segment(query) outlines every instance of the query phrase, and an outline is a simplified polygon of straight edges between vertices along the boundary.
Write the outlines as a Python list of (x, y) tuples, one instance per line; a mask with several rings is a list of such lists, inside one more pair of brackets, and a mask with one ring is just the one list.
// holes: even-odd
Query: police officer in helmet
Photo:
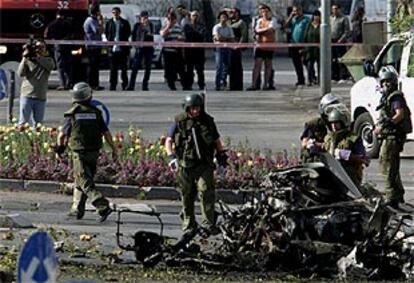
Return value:
[(393, 207), (397, 207), (404, 202), (404, 188), (402, 184), (399, 170), (400, 166), (400, 153), (403, 149), (407, 134), (412, 132), (411, 115), (410, 111), (408, 107), (403, 93), (398, 90), (398, 76), (396, 71), (393, 67), (387, 66), (381, 69), (379, 73), (379, 78), (382, 94), (380, 104), (377, 108), (380, 112), (380, 118), (374, 130), (374, 134), (382, 140), (379, 157), (381, 172), (385, 179), (386, 201)]
[(169, 128), (166, 140), (166, 149), (170, 161), (169, 166), (177, 175), (177, 181), (182, 190), (183, 214), (183, 219), (182, 228), (185, 233), (197, 231), (198, 224), (196, 222), (194, 210), (194, 203), (198, 192), (201, 204), (202, 228), (208, 235), (218, 233), (215, 223), (215, 203), (214, 172), (215, 167), (214, 162), (215, 155), (219, 166), (225, 166), (227, 161), (227, 156), (224, 150), (220, 136), (213, 118), (205, 112), (204, 105), (204, 97), (199, 94), (191, 94), (186, 96), (182, 105), (184, 111), (176, 116), (173, 125)]
[(75, 181), (73, 196), (73, 204), (68, 216), (73, 216), (78, 219), (82, 219), (85, 213), (86, 199), (89, 197), (92, 204), (96, 209), (99, 215), (98, 222), (104, 222), (112, 211), (109, 205), (109, 201), (99, 192), (95, 189), (94, 176), (96, 172), (97, 161), (102, 144), (102, 135), (112, 149), (112, 155), (115, 160), (117, 156), (116, 148), (112, 140), (112, 136), (103, 119), (101, 111), (90, 104), (92, 93), (91, 87), (85, 81), (75, 84), (71, 93), (73, 102), (72, 106), (68, 111), (64, 113), (64, 126), (58, 136), (56, 151), (57, 155), (61, 158), (67, 144), (72, 151), (74, 177)]
[(303, 131), (300, 138), (301, 140), (301, 160), (305, 163), (318, 161), (318, 155), (315, 155), (322, 146), (324, 139), (327, 134), (327, 127), (328, 123), (327, 119), (327, 115), (331, 106), (340, 103), (340, 98), (332, 93), (328, 93), (323, 96), (320, 101), (318, 110), (320, 115), (317, 117), (311, 119), (305, 123)]
[(350, 128), (351, 122), (351, 116), (349, 111), (345, 105), (341, 103), (332, 106), (331, 110), (327, 116), (328, 127), (329, 131), (325, 138), (324, 142), (323, 149), (329, 153), (337, 159), (345, 170), (356, 186), (360, 187), (363, 177), (363, 171), (364, 165), (368, 165), (369, 163), (364, 146), (360, 137), (353, 133)]

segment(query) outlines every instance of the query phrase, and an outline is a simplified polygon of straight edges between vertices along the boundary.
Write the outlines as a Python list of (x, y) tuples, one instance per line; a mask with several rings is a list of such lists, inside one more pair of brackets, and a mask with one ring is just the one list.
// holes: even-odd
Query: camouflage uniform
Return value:
[(405, 125), (410, 122), (410, 112), (406, 104), (403, 94), (399, 91), (395, 89), (390, 95), (382, 97), (381, 102), (382, 105), (380, 115), (380, 121), (383, 121), (387, 119), (391, 119), (395, 114), (395, 112), (392, 108), (392, 101), (396, 98), (401, 99), (404, 103), (404, 119), (398, 124), (389, 123), (386, 125), (382, 125), (381, 137), (382, 141), (379, 156), (380, 160), (381, 172), (385, 179), (385, 185), (386, 197), (388, 201), (397, 203), (400, 202), (404, 202), (404, 188), (402, 184), (399, 170), (400, 166), (400, 152), (402, 152), (406, 138), (406, 134), (404, 128), (406, 127), (410, 127), (411, 124)]
[[(332, 155), (334, 155), (335, 149), (340, 149), (351, 150), (352, 153), (355, 153), (354, 150), (357, 144), (358, 143), (363, 144), (360, 138), (349, 130), (346, 129), (335, 132), (329, 132), (325, 138), (324, 149)], [(363, 177), (363, 164), (360, 162), (353, 162), (349, 160), (345, 160), (341, 159), (340, 162), (343, 167), (356, 186), (360, 187)]]
[(85, 212), (86, 199), (89, 198), (93, 206), (95, 206), (100, 216), (109, 209), (109, 203), (107, 199), (103, 197), (101, 193), (95, 190), (94, 176), (96, 172), (97, 162), (99, 151), (102, 146), (102, 134), (107, 129), (104, 123), (100, 110), (86, 103), (74, 103), (72, 108), (64, 114), (65, 118), (70, 118), (71, 130), (69, 138), (69, 146), (72, 150), (75, 185), (73, 196), (73, 204), (71, 209), (71, 213), (76, 214), (78, 218), (82, 218)]
[[(175, 117), (176, 126), (174, 136), (175, 152), (178, 158), (179, 166), (177, 177), (178, 183), (182, 190), (183, 206), (183, 231), (188, 230), (196, 226), (194, 204), (198, 191), (201, 203), (202, 226), (208, 228), (214, 226), (215, 222), (215, 212), (214, 208), (215, 202), (214, 173), (215, 166), (213, 162), (215, 149), (215, 141), (220, 137), (213, 118), (203, 111), (198, 118), (192, 119), (185, 112), (180, 114)], [(196, 143), (198, 144), (199, 149), (197, 152)]]
[[(327, 134), (327, 126), (325, 122), (321, 117), (317, 117), (312, 119), (305, 123), (305, 130), (301, 137), (301, 139), (305, 138), (306, 137), (311, 139), (315, 139), (315, 141), (319, 143), (323, 143), (324, 139)], [(309, 149), (303, 148), (301, 148), (301, 159), (303, 163), (315, 162), (319, 161), (319, 158), (317, 154), (312, 154)], [(305, 136), (305, 131), (306, 133), (307, 136)]]

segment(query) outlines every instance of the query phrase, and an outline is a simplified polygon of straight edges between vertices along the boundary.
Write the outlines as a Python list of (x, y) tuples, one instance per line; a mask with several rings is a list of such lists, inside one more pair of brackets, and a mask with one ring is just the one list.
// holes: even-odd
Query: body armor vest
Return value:
[[(336, 148), (337, 149), (341, 149), (352, 150), (354, 147), (359, 137), (347, 129), (346, 132), (342, 133), (340, 138), (335, 138), (335, 133), (330, 133), (326, 136), (325, 143), (325, 147), (326, 151), (333, 155)], [(360, 186), (363, 176), (363, 167), (362, 163), (358, 163), (344, 160), (341, 159), (340, 162), (343, 167), (355, 184), (355, 185)]]
[(69, 111), (65, 112), (64, 117), (71, 117), (71, 123), (72, 127), (71, 132), (69, 139), (69, 146), (72, 150), (77, 151), (98, 151), (102, 146), (102, 135), (100, 126), (103, 121), (102, 115), (100, 110), (90, 105), (77, 103), (74, 103), (73, 107)]
[(198, 119), (192, 119), (188, 117), (187, 113), (181, 113), (174, 118), (177, 123), (177, 129), (175, 134), (174, 141), (176, 146), (175, 150), (181, 165), (182, 166), (187, 168), (196, 166), (205, 163), (213, 163), (215, 145), (214, 144), (213, 132), (214, 126), (214, 119), (209, 115), (203, 112)]
[(383, 129), (382, 134), (384, 137), (391, 136), (404, 136), (412, 132), (411, 114), (410, 110), (407, 105), (406, 101), (401, 91), (396, 90), (386, 97), (381, 99), (381, 103), (382, 105), (380, 115), (380, 119), (385, 117), (392, 118), (396, 114), (392, 107), (391, 103), (392, 99), (398, 96), (401, 97), (404, 102), (403, 109), (404, 107), (404, 117), (402, 121), (396, 125), (392, 124), (392, 125)]

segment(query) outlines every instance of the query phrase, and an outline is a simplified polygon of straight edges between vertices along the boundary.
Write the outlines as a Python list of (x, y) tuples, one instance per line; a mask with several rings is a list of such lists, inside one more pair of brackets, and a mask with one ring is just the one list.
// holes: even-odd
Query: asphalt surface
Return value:
[[(210, 60), (207, 65), (206, 77), (207, 85), (207, 111), (214, 116), (221, 134), (225, 140), (230, 140), (233, 145), (246, 144), (254, 148), (276, 151), (286, 150), (292, 154), (299, 154), (299, 137), (305, 121), (317, 115), (317, 107), (320, 97), (318, 86), (298, 88), (294, 87), (296, 79), (289, 57), (277, 57), (274, 63), (275, 71), (276, 91), (257, 91), (253, 92), (241, 91), (213, 91), (215, 73)], [(154, 70), (151, 75), (150, 92), (100, 91), (94, 93), (94, 97), (107, 105), (111, 112), (111, 122), (110, 127), (112, 131), (127, 131), (130, 126), (139, 127), (146, 139), (153, 140), (165, 134), (175, 114), (181, 111), (181, 102), (183, 97), (190, 92), (177, 91), (173, 93), (166, 88), (162, 70)], [(71, 200), (69, 196), (53, 194), (2, 191), (0, 197), (0, 215), (18, 213), (37, 226), (68, 230), (73, 234), (69, 241), (86, 244), (78, 239), (83, 234), (94, 235), (93, 241), (99, 242), (104, 252), (108, 253), (116, 249), (116, 215), (111, 215), (103, 225), (95, 223), (96, 214), (88, 212), (83, 220), (68, 219), (65, 214), (69, 209)], [(62, 121), (62, 114), (70, 105), (70, 95), (68, 91), (60, 91), (50, 90), (48, 97), (45, 124), (49, 126), (58, 126)], [(172, 237), (181, 236), (179, 216), (180, 202), (154, 201), (150, 203), (161, 213), (165, 226), (165, 234)], [(414, 154), (413, 145), (408, 145), (404, 154), (407, 157), (402, 160), (401, 170), (403, 182), (406, 188), (406, 199), (413, 203), (414, 195), (414, 163), (412, 158)], [(132, 235), (135, 231), (143, 229), (157, 232), (159, 228), (156, 218), (139, 215), (127, 214), (125, 220), (125, 235)], [(380, 189), (383, 183), (379, 174), (377, 161), (373, 160), (365, 172), (365, 180), (373, 181)], [(349, 106), (349, 92), (352, 82), (343, 85), (333, 84), (332, 92), (342, 97)], [(23, 238), (31, 233), (32, 229), (21, 229), (13, 241), (0, 239), (0, 246), (21, 243)], [(251, 80), (251, 60), (245, 63), (244, 84), (247, 88)], [(119, 205), (133, 205), (144, 202), (132, 199), (110, 199)], [(7, 102), (4, 100), (0, 102), (0, 121), (6, 121)], [(108, 90), (108, 71), (101, 71), (101, 84)], [(53, 73), (50, 82), (53, 89), (57, 84), (57, 75)], [(15, 99), (14, 115), (18, 118), (18, 99)], [(141, 71), (137, 80), (137, 89), (140, 89)], [(130, 253), (125, 253), (126, 258), (134, 258)], [(7, 229), (0, 231), (3, 235)]]

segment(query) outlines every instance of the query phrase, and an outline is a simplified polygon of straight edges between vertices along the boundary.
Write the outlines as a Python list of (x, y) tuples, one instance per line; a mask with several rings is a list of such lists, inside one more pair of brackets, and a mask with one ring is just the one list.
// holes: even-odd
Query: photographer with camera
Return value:
[[(18, 68), (17, 73), (22, 79), (20, 101), (20, 110), (19, 127), (22, 128), (25, 123), (30, 123), (32, 127), (36, 127), (37, 123), (43, 123), (45, 109), (47, 96), (48, 84), (48, 80), (51, 72), (55, 66), (53, 59), (49, 55), (44, 40), (30, 40), (30, 42), (24, 45), (23, 48), (22, 59)], [(31, 119), (32, 113), (33, 111), (33, 119)]]

